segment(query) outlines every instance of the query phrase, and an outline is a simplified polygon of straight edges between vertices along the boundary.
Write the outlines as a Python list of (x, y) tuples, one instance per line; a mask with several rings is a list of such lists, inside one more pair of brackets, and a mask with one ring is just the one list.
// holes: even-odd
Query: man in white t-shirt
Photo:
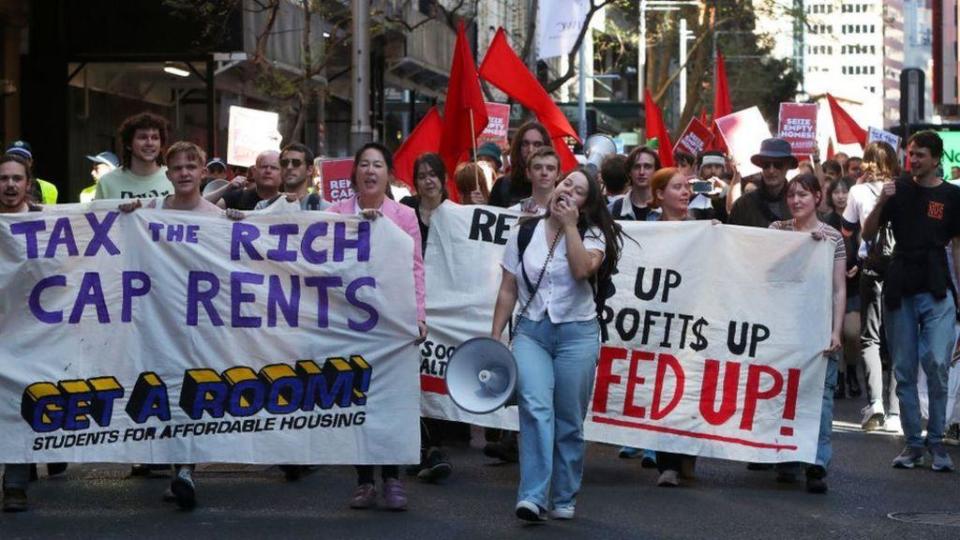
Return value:
[(162, 152), (168, 138), (168, 123), (163, 117), (147, 112), (143, 112), (125, 119), (118, 130), (122, 145), (122, 167), (102, 176), (97, 184), (95, 199), (129, 199), (162, 197), (173, 193), (173, 187), (166, 174), (166, 168), (162, 166)]
[[(883, 372), (881, 356), (882, 322), (882, 276), (865, 264), (868, 253), (868, 245), (861, 240), (857, 254), (861, 262), (860, 292), (861, 302), (861, 328), (860, 333), (861, 355), (864, 366), (869, 404), (862, 409), (861, 427), (866, 431), (882, 430), (896, 432), (900, 431), (899, 413), (900, 409), (896, 391), (896, 382), (893, 376), (889, 376), (889, 409), (884, 409)], [(881, 178), (868, 173), (862, 183), (854, 185), (849, 191), (848, 202), (843, 214), (843, 232), (845, 236), (858, 234), (867, 218), (875, 206), (884, 182)]]

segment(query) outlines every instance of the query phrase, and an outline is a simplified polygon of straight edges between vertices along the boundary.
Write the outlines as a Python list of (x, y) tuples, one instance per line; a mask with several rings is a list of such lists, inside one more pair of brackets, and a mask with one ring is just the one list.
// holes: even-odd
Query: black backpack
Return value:
[[(882, 278), (893, 257), (895, 241), (892, 228), (889, 223), (880, 226), (873, 241), (867, 243), (867, 256), (864, 262), (864, 269), (871, 271), (875, 273)], [(872, 186), (869, 186), (872, 193), (873, 191)]]
[[(607, 300), (615, 294), (615, 288), (612, 277), (616, 272), (616, 261), (604, 261), (596, 274), (590, 277), (589, 281), (594, 295), (597, 317), (601, 319)], [(533, 218), (519, 221), (518, 242), (518, 250), (522, 276), (529, 292), (534, 293), (534, 285), (528, 276), (522, 262), (524, 253), (531, 240), (537, 224), (542, 218)], [(585, 236), (586, 228), (578, 227), (581, 239)]]

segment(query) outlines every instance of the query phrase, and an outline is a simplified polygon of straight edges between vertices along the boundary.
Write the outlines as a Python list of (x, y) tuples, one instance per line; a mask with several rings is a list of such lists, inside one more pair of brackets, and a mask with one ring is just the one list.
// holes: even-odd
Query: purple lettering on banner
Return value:
[(260, 274), (244, 272), (231, 272), (230, 276), (231, 286), (231, 325), (235, 328), (259, 328), (262, 324), (262, 318), (258, 316), (245, 316), (241, 315), (241, 308), (244, 303), (251, 303), (256, 301), (256, 296), (252, 293), (243, 293), (243, 283), (256, 284), (262, 284), (264, 280), (264, 276)]
[(46, 229), (46, 223), (42, 220), (36, 220), (10, 224), (10, 230), (13, 235), (24, 234), (26, 245), (26, 253), (28, 259), (34, 259), (38, 258), (38, 254), (37, 233)]
[(255, 226), (250, 224), (238, 222), (233, 223), (231, 238), (231, 260), (240, 260), (240, 247), (243, 247), (248, 257), (252, 260), (263, 260), (262, 256), (253, 245), (253, 241), (260, 237), (260, 230)]
[(69, 218), (65, 217), (61, 217), (56, 220), (52, 229), (50, 237), (48, 241), (44, 256), (46, 258), (52, 258), (56, 256), (57, 247), (61, 245), (66, 245), (68, 255), (73, 256), (78, 256), (79, 252), (73, 236), (73, 233)]
[(47, 311), (43, 309), (40, 303), (40, 296), (48, 287), (59, 286), (61, 287), (66, 286), (66, 279), (65, 275), (56, 275), (46, 277), (38, 281), (31, 291), (28, 302), (29, 307), (32, 313), (38, 321), (50, 324), (54, 324), (61, 323), (63, 319), (63, 310)]
[(151, 238), (153, 242), (158, 242), (160, 239), (160, 231), (164, 228), (164, 224), (153, 222), (148, 223), (148, 227), (151, 232)]
[(305, 260), (313, 264), (324, 264), (327, 260), (327, 252), (325, 249), (317, 250), (313, 250), (313, 243), (317, 238), (326, 236), (328, 232), (328, 222), (316, 222), (307, 227), (303, 235), (301, 242), (301, 252)]
[(300, 276), (290, 275), (291, 285), (291, 289), (289, 298), (284, 295), (283, 289), (280, 283), (280, 276), (272, 275), (269, 278), (269, 287), (267, 300), (268, 316), (268, 327), (277, 327), (277, 312), (278, 306), (283, 315), (288, 326), (293, 327), (298, 327), (298, 318), (300, 295)]
[(370, 252), (370, 222), (365, 220), (358, 223), (356, 239), (346, 239), (346, 222), (340, 222), (334, 224), (334, 253), (333, 260), (337, 262), (343, 262), (346, 249), (357, 249), (357, 262), (364, 262), (369, 260)]
[[(211, 272), (199, 271), (190, 271), (188, 278), (187, 313), (186, 324), (190, 326), (198, 326), (198, 305), (202, 304), (213, 326), (223, 326), (223, 321), (213, 304), (212, 299), (218, 294), (220, 287), (220, 282), (217, 276)], [(210, 286), (207, 290), (200, 291), (200, 282), (205, 282)]]
[(364, 311), (369, 315), (367, 320), (362, 322), (356, 322), (348, 318), (348, 325), (350, 329), (361, 332), (365, 332), (369, 331), (375, 327), (378, 321), (379, 315), (375, 308), (371, 305), (357, 298), (357, 292), (361, 287), (368, 286), (376, 288), (376, 282), (374, 277), (367, 276), (355, 279), (348, 285), (345, 294), (347, 300), (350, 304), (359, 309)]
[(81, 283), (79, 292), (70, 315), (68, 323), (75, 324), (80, 322), (84, 312), (86, 305), (94, 305), (97, 313), (98, 322), (102, 324), (110, 322), (109, 313), (107, 309), (99, 273), (93, 272), (85, 272)]
[[(151, 290), (151, 279), (146, 273), (138, 271), (124, 271), (122, 274), (122, 305), (121, 322), (131, 322), (132, 318), (132, 298), (146, 295)], [(138, 282), (137, 286), (133, 286), (135, 281)]]
[(110, 230), (119, 215), (118, 211), (111, 211), (106, 214), (102, 222), (99, 221), (94, 213), (88, 213), (84, 215), (90, 225), (93, 235), (85, 251), (84, 256), (89, 257), (97, 254), (101, 246), (111, 255), (118, 255), (120, 251), (109, 237)]
[(342, 278), (335, 276), (312, 276), (304, 278), (304, 285), (311, 287), (316, 287), (318, 294), (318, 328), (327, 328), (329, 325), (329, 304), (328, 289), (334, 287), (340, 287), (344, 284)]
[(169, 224), (166, 228), (166, 238), (167, 242), (178, 243), (183, 242), (184, 237), (185, 233), (185, 229), (184, 225), (180, 224)]
[(186, 242), (194, 244), (198, 243), (198, 234), (199, 225), (188, 225), (186, 233)]
[(271, 249), (267, 251), (267, 259), (274, 261), (297, 261), (297, 252), (293, 250), (288, 249), (288, 236), (299, 234), (299, 227), (295, 224), (277, 224), (270, 226), (268, 230), (271, 235), (279, 236), (278, 245), (277, 249)]

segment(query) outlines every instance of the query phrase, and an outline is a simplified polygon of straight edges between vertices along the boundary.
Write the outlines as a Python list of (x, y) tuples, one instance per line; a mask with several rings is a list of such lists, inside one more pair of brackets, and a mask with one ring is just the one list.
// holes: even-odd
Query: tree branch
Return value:
[(590, 9), (589, 9), (574, 45), (567, 57), (568, 63), (567, 69), (563, 75), (546, 85), (545, 90), (549, 93), (556, 91), (572, 78), (576, 70), (576, 58), (586, 34), (589, 29), (589, 24), (594, 14), (601, 9), (612, 2), (612, 0), (601, 0), (598, 2), (595, 0), (590, 0)]

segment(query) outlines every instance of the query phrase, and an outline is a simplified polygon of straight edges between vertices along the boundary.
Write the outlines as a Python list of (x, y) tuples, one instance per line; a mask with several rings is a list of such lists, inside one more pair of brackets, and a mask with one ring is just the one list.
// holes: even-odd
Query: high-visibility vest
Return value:
[(41, 194), (41, 203), (47, 205), (57, 204), (58, 188), (52, 183), (36, 177), (36, 183), (40, 186)]

